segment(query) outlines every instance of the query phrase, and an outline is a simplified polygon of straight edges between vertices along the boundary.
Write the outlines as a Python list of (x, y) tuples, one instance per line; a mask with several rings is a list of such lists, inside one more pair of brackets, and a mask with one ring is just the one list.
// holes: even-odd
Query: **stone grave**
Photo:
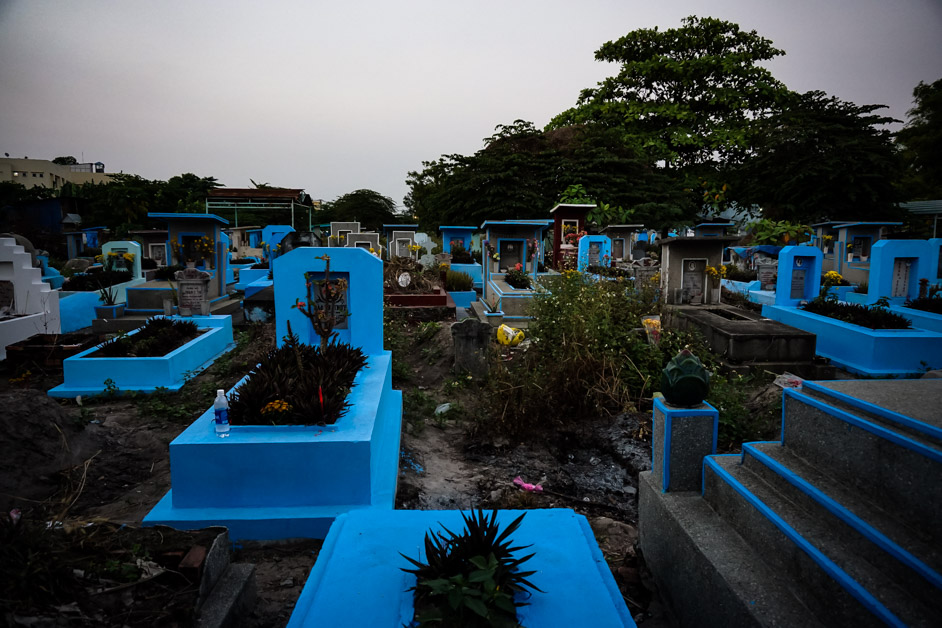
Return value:
[(661, 277), (660, 286), (667, 305), (698, 305), (719, 303), (720, 288), (712, 286), (706, 273), (706, 267), (721, 267), (724, 248), (739, 239), (734, 236), (690, 236), (662, 238), (661, 261)]
[(415, 232), (411, 231), (392, 231), (388, 244), (388, 248), (390, 259), (397, 257), (409, 257), (417, 260), (418, 256), (417, 252), (412, 251), (411, 247), (416, 244), (415, 239)]
[(378, 257), (381, 257), (381, 248), (379, 234), (374, 232), (365, 232), (363, 233), (352, 233), (347, 236), (346, 246), (362, 248), (373, 254)]
[[(141, 266), (142, 250), (139, 243), (132, 241), (109, 241), (102, 246), (102, 251), (103, 265), (106, 270), (125, 270), (131, 272), (131, 280), (139, 279), (143, 279), (143, 274)], [(134, 256), (129, 261), (126, 256)]]
[(343, 247), (347, 246), (347, 237), (351, 234), (356, 233), (360, 233), (360, 222), (330, 222), (330, 235), (328, 238), (328, 247)]
[(778, 272), (775, 291), (775, 305), (780, 306), (792, 307), (811, 300), (818, 296), (821, 285), (821, 267), (823, 259), (823, 255), (819, 248), (808, 246), (791, 246), (783, 248), (779, 255)]

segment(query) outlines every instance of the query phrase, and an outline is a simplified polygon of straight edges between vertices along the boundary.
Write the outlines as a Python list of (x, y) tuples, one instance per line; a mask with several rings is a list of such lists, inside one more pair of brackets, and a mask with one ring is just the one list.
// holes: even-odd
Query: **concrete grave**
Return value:
[[(414, 614), (413, 593), (406, 590), (415, 584), (415, 577), (399, 570), (410, 565), (400, 554), (415, 557), (422, 555), (423, 539), (427, 530), (441, 532), (440, 524), (459, 534), (464, 524), (459, 511), (387, 511), (368, 509), (353, 511), (336, 520), (287, 624), (291, 628), (322, 626), (411, 626)], [(594, 628), (634, 628), (635, 624), (601, 552), (586, 518), (568, 509), (537, 509), (527, 511), (519, 528), (512, 536), (514, 544), (527, 547), (518, 555), (535, 554), (522, 568), (537, 571), (529, 580), (545, 593), (533, 592), (516, 614), (521, 625), (534, 628), (590, 626)], [(497, 517), (502, 529), (523, 511), (499, 511)]]
[(0, 299), (0, 348), (0, 360), (6, 357), (6, 347), (37, 334), (52, 334), (61, 332), (59, 294), (43, 281), (41, 268), (34, 267), (31, 256), (14, 238), (0, 237), (0, 284), (4, 285)]
[[(141, 267), (142, 251), (140, 243), (132, 241), (109, 241), (102, 246), (102, 250), (103, 266), (109, 270), (125, 270), (131, 272), (131, 279), (143, 279), (143, 275)], [(127, 259), (126, 255), (134, 256), (131, 261)]]
[(370, 232), (364, 233), (351, 233), (347, 238), (346, 246), (362, 248), (368, 251), (373, 251), (371, 254), (381, 258), (382, 247), (381, 247), (378, 233)]
[(775, 305), (780, 306), (792, 307), (811, 300), (818, 296), (821, 285), (821, 268), (823, 255), (821, 251), (815, 247), (809, 246), (787, 246), (780, 251), (776, 286)]
[(660, 286), (668, 305), (694, 304), (714, 304), (719, 302), (719, 288), (714, 289), (706, 273), (707, 266), (718, 268), (722, 263), (723, 251), (726, 246), (738, 240), (737, 236), (709, 236), (670, 237), (661, 239), (661, 277)]
[[(77, 395), (92, 396), (104, 394), (105, 380), (110, 379), (119, 390), (125, 392), (153, 393), (160, 387), (174, 392), (184, 385), (188, 374), (196, 373), (208, 367), (220, 356), (234, 347), (231, 316), (200, 316), (192, 319), (204, 333), (165, 355), (152, 357), (93, 357), (100, 344), (63, 360), (64, 383), (48, 391), (50, 397), (74, 399)], [(133, 330), (128, 335), (136, 334), (138, 330)]]
[(392, 509), (397, 483), (403, 395), (391, 388), (391, 354), (383, 349), (383, 325), (382, 260), (357, 247), (298, 248), (280, 257), (274, 269), (277, 338), (282, 345), (289, 323), (302, 342), (320, 343), (309, 321), (294, 305), (297, 299), (307, 299), (306, 273), (323, 276), (327, 265), (323, 255), (330, 255), (331, 277), (348, 280), (346, 329), (337, 329), (338, 340), (360, 347), (367, 356), (368, 366), (359, 372), (347, 399), (350, 404), (347, 413), (331, 426), (303, 425), (232, 425), (229, 438), (219, 439), (214, 432), (211, 407), (170, 444), (172, 489), (144, 519), (145, 525), (164, 524), (187, 529), (226, 524), (233, 539), (323, 538), (335, 517), (350, 510), (369, 507)]
[(328, 247), (343, 247), (347, 246), (347, 239), (350, 234), (357, 233), (361, 231), (359, 222), (330, 222), (330, 234), (327, 240)]
[(610, 266), (611, 260), (611, 240), (608, 236), (600, 235), (586, 235), (579, 240), (578, 245), (578, 255), (577, 270), (585, 273), (588, 266)]
[(415, 232), (411, 231), (392, 231), (388, 243), (389, 258), (400, 257), (410, 257), (414, 259), (418, 259), (418, 252), (410, 249), (415, 244)]

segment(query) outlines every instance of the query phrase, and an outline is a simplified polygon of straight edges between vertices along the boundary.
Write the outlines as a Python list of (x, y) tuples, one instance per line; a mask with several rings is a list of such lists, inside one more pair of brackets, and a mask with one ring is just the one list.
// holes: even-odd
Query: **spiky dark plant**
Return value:
[(513, 598), (528, 589), (543, 592), (527, 579), (536, 571), (521, 571), (520, 566), (533, 557), (533, 553), (517, 558), (514, 554), (531, 546), (513, 546), (510, 537), (519, 527), (526, 513), (521, 514), (501, 531), (497, 521), (497, 510), (487, 514), (481, 509), (461, 514), (466, 528), (458, 535), (441, 525), (444, 532), (427, 531), (424, 540), (426, 563), (400, 554), (415, 567), (401, 569), (416, 576), (416, 585), (410, 589), (415, 592), (416, 619), (421, 626), (433, 623), (456, 627), (517, 626), (516, 608), (527, 603)]
[(883, 307), (879, 303), (872, 306), (858, 304), (837, 302), (837, 300), (816, 298), (802, 308), (809, 312), (834, 319), (872, 329), (911, 329), (911, 323), (904, 317), (894, 313)]
[(198, 327), (193, 321), (184, 321), (165, 318), (152, 318), (147, 320), (135, 334), (130, 335), (120, 334), (102, 345), (91, 357), (147, 357), (162, 356), (172, 351), (201, 334)]
[(250, 372), (248, 379), (235, 390), (230, 400), (230, 423), (237, 425), (328, 425), (334, 423), (345, 414), (350, 405), (347, 399), (357, 373), (366, 365), (367, 359), (359, 348), (333, 340), (323, 347), (314, 347), (301, 343), (297, 335), (291, 331), (290, 327), (282, 346), (269, 351)]

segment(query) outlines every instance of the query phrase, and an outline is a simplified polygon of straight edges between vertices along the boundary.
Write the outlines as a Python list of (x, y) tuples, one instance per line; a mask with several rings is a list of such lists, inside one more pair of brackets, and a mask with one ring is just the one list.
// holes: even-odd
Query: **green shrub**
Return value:
[(446, 276), (446, 291), (469, 291), (473, 290), (473, 279), (469, 274), (459, 271), (448, 270)]
[(137, 333), (129, 335), (122, 334), (103, 344), (91, 357), (154, 357), (166, 355), (201, 334), (195, 322), (177, 320), (166, 318), (152, 318), (147, 320)]
[(459, 264), (469, 264), (473, 263), (472, 255), (464, 246), (463, 242), (460, 240), (453, 240), (450, 244), (450, 250), (452, 258), (452, 263)]
[(751, 282), (757, 280), (757, 271), (744, 269), (735, 264), (725, 265), (726, 271), (725, 278), (732, 281), (747, 282)]
[(512, 287), (516, 289), (527, 289), (531, 287), (531, 279), (522, 268), (522, 266), (518, 264), (518, 268), (511, 268), (505, 273), (504, 280)]
[(871, 329), (911, 329), (911, 323), (905, 317), (891, 312), (880, 304), (869, 306), (858, 304), (843, 303), (831, 298), (816, 298), (804, 306), (805, 311)]
[(933, 297), (922, 297), (907, 302), (906, 307), (918, 310), (942, 315), (942, 295), (938, 295)]
[(616, 268), (603, 266), (590, 265), (586, 267), (586, 272), (604, 277), (615, 277), (630, 278), (635, 274), (631, 270), (620, 268)]
[(123, 283), (132, 279), (132, 273), (129, 271), (116, 271), (104, 270), (99, 272), (83, 274), (76, 274), (66, 279), (61, 290), (68, 291), (98, 291), (102, 288)]
[(486, 396), (487, 411), (475, 428), (521, 437), (572, 421), (604, 414), (615, 414), (649, 404), (652, 395), (659, 387), (661, 372), (668, 360), (687, 346), (710, 367), (712, 357), (698, 337), (686, 332), (663, 330), (659, 345), (649, 344), (641, 330), (641, 317), (656, 312), (655, 290), (647, 288), (640, 291), (624, 280), (599, 282), (574, 271), (568, 271), (551, 279), (551, 292), (536, 293), (530, 309), (532, 320), (526, 335), (534, 341), (529, 350), (510, 362), (499, 361), (491, 369)]

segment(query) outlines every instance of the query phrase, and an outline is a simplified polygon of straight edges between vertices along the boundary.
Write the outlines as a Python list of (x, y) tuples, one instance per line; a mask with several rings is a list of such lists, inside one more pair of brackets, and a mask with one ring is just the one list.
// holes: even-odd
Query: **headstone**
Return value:
[(419, 262), (424, 268), (429, 269), (434, 269), (438, 267), (437, 259), (437, 255), (433, 255), (430, 253), (426, 252), (419, 258)]
[(410, 247), (415, 244), (415, 233), (411, 231), (393, 231), (391, 235), (391, 243), (389, 243), (390, 257), (409, 257), (415, 259), (419, 257), (412, 251)]
[(600, 243), (594, 242), (589, 245), (588, 259), (589, 257), (589, 265), (594, 266), (598, 266), (600, 262)]
[(462, 321), (454, 324), (451, 329), (455, 352), (454, 371), (456, 375), (469, 374), (475, 378), (484, 378), (488, 372), (487, 348), (490, 344), (492, 329), (490, 324), (479, 320), (475, 317), (470, 317)]
[(622, 259), (624, 256), (625, 240), (620, 238), (613, 241), (612, 248), (612, 257), (615, 259)]
[(330, 222), (330, 235), (328, 239), (328, 246), (333, 247), (342, 247), (346, 246), (346, 240), (349, 235), (353, 233), (360, 233), (360, 222)]
[[(348, 287), (343, 302), (343, 309), (348, 313), (342, 326), (335, 327), (338, 341), (361, 347), (367, 355), (383, 352), (383, 261), (358, 247), (342, 247), (329, 250), (331, 280), (346, 279)], [(276, 328), (276, 335), (279, 345), (283, 344), (290, 323), (293, 332), (305, 343), (314, 344), (320, 343), (310, 320), (300, 308), (293, 307), (298, 300), (306, 301), (308, 294), (305, 274), (316, 279), (322, 279), (326, 270), (325, 249), (299, 248), (281, 257), (273, 269)]]
[(790, 298), (800, 300), (804, 298), (805, 290), (805, 270), (801, 269), (793, 269), (792, 274), (790, 288)]
[(760, 283), (760, 290), (765, 291), (773, 291), (776, 289), (778, 266), (770, 264), (762, 264), (758, 266), (758, 279)]
[(683, 265), (682, 288), (682, 303), (699, 304), (703, 302), (704, 283), (706, 262), (702, 260), (686, 260)]
[(347, 247), (355, 247), (362, 248), (368, 251), (372, 249), (377, 257), (380, 253), (381, 247), (379, 241), (379, 233), (369, 232), (362, 233), (358, 232), (347, 235)]
[(907, 293), (910, 283), (910, 273), (913, 260), (906, 258), (896, 258), (894, 261), (891, 292), (891, 297), (908, 297)]
[(187, 268), (175, 273), (175, 278), (178, 283), (178, 308), (181, 316), (193, 316), (195, 311), (203, 315), (210, 315), (210, 303), (208, 297), (208, 285), (211, 277), (210, 273), (192, 268)]

